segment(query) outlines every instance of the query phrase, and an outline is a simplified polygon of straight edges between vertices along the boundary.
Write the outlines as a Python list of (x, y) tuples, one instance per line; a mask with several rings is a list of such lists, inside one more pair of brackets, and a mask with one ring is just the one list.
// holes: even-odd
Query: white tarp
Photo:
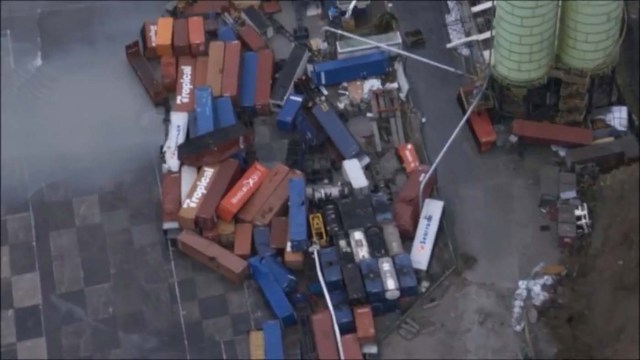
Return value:
[(628, 108), (625, 106), (611, 106), (609, 107), (605, 107), (594, 110), (590, 117), (592, 121), (598, 119), (604, 121), (611, 126), (620, 131), (626, 131), (628, 128)]
[(171, 112), (169, 129), (166, 141), (163, 147), (164, 159), (163, 170), (164, 172), (168, 171), (177, 172), (180, 168), (180, 162), (178, 158), (178, 146), (185, 141), (186, 137), (188, 122), (188, 113), (184, 112)]

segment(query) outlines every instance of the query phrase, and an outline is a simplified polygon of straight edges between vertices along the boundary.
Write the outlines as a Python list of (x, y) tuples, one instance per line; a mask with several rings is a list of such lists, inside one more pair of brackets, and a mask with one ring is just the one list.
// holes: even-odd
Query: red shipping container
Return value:
[(571, 147), (589, 145), (593, 142), (593, 134), (591, 130), (582, 128), (543, 122), (531, 121), (519, 119), (515, 119), (512, 123), (512, 134), (517, 136), (527, 141), (537, 143), (548, 145), (557, 145), (567, 147)]
[(278, 163), (269, 172), (268, 176), (256, 192), (247, 202), (238, 213), (237, 216), (241, 221), (252, 222), (255, 217), (269, 198), (283, 181), (289, 172), (289, 168), (282, 164)]
[(262, 0), (260, 4), (260, 10), (266, 15), (272, 15), (281, 12), (281, 7), (278, 1), (274, 0)]
[(190, 51), (187, 19), (175, 19), (173, 29), (173, 47), (174, 55), (179, 56), (190, 56)]
[(179, 172), (172, 173), (171, 171), (167, 173), (163, 174), (162, 183), (162, 193), (163, 223), (170, 223), (175, 222), (177, 225), (178, 217), (178, 213), (181, 207), (181, 178)]
[[(406, 182), (399, 192), (397, 198), (401, 201), (407, 202), (409, 203), (418, 200), (418, 195), (421, 183), (423, 179), (429, 171), (429, 166), (425, 165), (421, 165), (416, 169), (410, 173)], [(433, 173), (423, 189), (423, 200), (430, 196), (436, 183), (436, 178), (435, 173)]]
[(338, 350), (331, 316), (328, 310), (324, 309), (321, 311), (311, 315), (310, 319), (313, 335), (315, 345), (318, 359), (339, 359)]
[(472, 133), (481, 153), (489, 150), (495, 144), (497, 136), (494, 130), (491, 120), (487, 111), (485, 110), (477, 110), (470, 113), (469, 123)]
[[(393, 217), (400, 234), (403, 239), (413, 239), (415, 233), (419, 215), (417, 201), (411, 202), (404, 202), (396, 198), (393, 203)], [(413, 203), (417, 205), (415, 207)]]
[(243, 44), (252, 51), (257, 51), (263, 49), (267, 46), (265, 41), (259, 33), (253, 28), (250, 26), (246, 25), (238, 28), (238, 34)]
[(358, 339), (361, 344), (373, 343), (376, 339), (375, 325), (372, 311), (370, 305), (361, 305), (353, 308), (354, 320), (355, 318), (356, 334)]
[(251, 256), (252, 244), (252, 239), (253, 225), (249, 223), (240, 223), (236, 225), (236, 229), (234, 241), (234, 254), (242, 258), (246, 259)]
[(172, 93), (176, 91), (177, 67), (176, 58), (172, 56), (162, 56), (160, 59), (161, 77), (161, 81), (163, 86), (165, 90)]
[(193, 16), (188, 18), (188, 32), (190, 49), (192, 56), (199, 56), (207, 54), (207, 49), (205, 40), (204, 25), (204, 21), (202, 16)]
[(191, 112), (194, 108), (194, 90), (195, 64), (196, 62), (194, 58), (187, 56), (182, 56), (178, 58), (178, 79), (176, 91), (176, 101), (173, 110), (183, 112)]
[(419, 158), (415, 150), (415, 147), (410, 143), (404, 143), (397, 146), (397, 152), (401, 159), (406, 173), (410, 173), (414, 170), (417, 169), (420, 164)]
[(240, 69), (241, 63), (241, 45), (239, 41), (225, 42), (223, 71), (222, 78), (222, 90), (221, 95), (230, 97), (235, 101), (238, 93)]
[(303, 177), (302, 173), (296, 170), (291, 170), (284, 181), (281, 182), (253, 219), (253, 223), (257, 225), (266, 225), (270, 223), (274, 216), (278, 215), (288, 200), (288, 179), (296, 177)]
[(228, 159), (219, 164), (212, 180), (211, 188), (203, 197), (201, 206), (197, 210), (195, 219), (197, 227), (204, 231), (214, 229), (217, 221), (216, 210), (223, 196), (228, 190), (237, 180), (240, 174), (240, 167), (238, 161), (234, 159)]
[(213, 41), (209, 43), (209, 58), (207, 74), (207, 84), (211, 87), (213, 96), (217, 97), (221, 96), (222, 90), (222, 79), (224, 59), (224, 48), (225, 50), (224, 42), (218, 41)]
[(264, 49), (257, 52), (257, 68), (256, 89), (255, 102), (256, 112), (261, 115), (269, 115), (270, 111), (271, 83), (273, 74), (274, 58), (273, 52), (268, 49)]
[(207, 84), (207, 78), (208, 60), (209, 62), (208, 56), (200, 56), (196, 58), (195, 74), (194, 87), (204, 86), (208, 85)]
[(145, 22), (141, 29), (141, 35), (143, 51), (144, 56), (149, 59), (158, 57), (157, 50), (157, 24), (150, 22)]
[(276, 249), (285, 249), (286, 247), (288, 236), (288, 217), (276, 217), (271, 221), (270, 232), (270, 247)]
[(341, 342), (343, 350), (343, 354), (345, 359), (354, 360), (362, 360), (363, 356), (358, 339), (356, 334), (350, 334), (341, 336)]
[(198, 0), (196, 3), (189, 6), (183, 11), (182, 15), (187, 17), (196, 16), (208, 16), (213, 13), (214, 13), (216, 9), (214, 1), (206, 0)]
[(241, 178), (225, 196), (222, 200), (218, 207), (217, 212), (218, 217), (223, 220), (229, 222), (241, 208), (257, 190), (260, 185), (266, 180), (269, 170), (258, 162), (255, 162), (245, 173)]

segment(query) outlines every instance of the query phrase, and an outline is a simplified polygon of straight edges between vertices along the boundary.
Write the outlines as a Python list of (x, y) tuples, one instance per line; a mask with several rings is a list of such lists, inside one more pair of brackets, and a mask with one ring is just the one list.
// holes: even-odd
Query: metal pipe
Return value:
[(327, 26), (323, 26), (322, 30), (332, 32), (348, 37), (379, 47), (391, 52), (399, 54), (442, 69), (458, 74), (472, 78), (476, 78), (474, 76), (461, 71), (449, 66), (444, 65), (427, 59), (410, 53), (403, 50), (393, 48), (383, 44), (379, 43), (373, 41), (350, 33)]
[(486, 90), (488, 83), (488, 75), (479, 93), (472, 103), (464, 116), (436, 158), (434, 162), (430, 167), (426, 175), (423, 179), (420, 184), (419, 191), (419, 208), (422, 212), (423, 202), (424, 202), (423, 195), (423, 190), (428, 180), (432, 175), (436, 168), (439, 163), (451, 144), (460, 131), (463, 126), (480, 99)]

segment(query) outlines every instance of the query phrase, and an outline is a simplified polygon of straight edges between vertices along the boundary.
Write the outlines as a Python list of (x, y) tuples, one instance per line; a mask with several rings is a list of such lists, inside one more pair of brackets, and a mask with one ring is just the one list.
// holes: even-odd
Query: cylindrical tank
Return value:
[(557, 1), (543, 0), (530, 1), (518, 0), (501, 0), (496, 2), (495, 9), (492, 63), (493, 74), (498, 81), (506, 85), (525, 87), (532, 87), (544, 82), (548, 70), (553, 62), (555, 54), (555, 40), (557, 20), (559, 6)]
[(596, 73), (609, 69), (617, 61), (618, 55), (617, 43), (620, 37), (624, 2), (617, 0), (608, 0), (602, 1), (590, 0), (586, 1), (580, 0), (562, 1), (558, 39), (557, 57), (560, 64), (569, 68)]

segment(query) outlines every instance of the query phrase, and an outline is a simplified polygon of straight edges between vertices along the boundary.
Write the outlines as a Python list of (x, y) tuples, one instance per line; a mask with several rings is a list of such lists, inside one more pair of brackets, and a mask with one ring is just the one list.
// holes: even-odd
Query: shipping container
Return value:
[(278, 320), (268, 320), (263, 323), (262, 326), (264, 338), (264, 345), (265, 359), (270, 360), (277, 360), (284, 359), (284, 352), (283, 335), (281, 326)]
[(229, 0), (213, 0), (212, 3), (213, 1), (214, 12), (218, 14), (228, 11), (230, 7), (230, 3)]
[(364, 154), (360, 146), (351, 133), (336, 113), (327, 102), (323, 102), (316, 105), (312, 109), (312, 111), (315, 116), (344, 159), (357, 158), (363, 166), (367, 165), (369, 161), (368, 157)]
[(419, 214), (416, 207), (409, 203), (398, 200), (400, 199), (395, 199), (393, 205), (393, 215), (395, 223), (402, 238), (407, 239), (413, 239), (415, 232), (417, 224)]
[(524, 141), (546, 145), (556, 145), (566, 147), (572, 147), (590, 145), (593, 141), (593, 133), (588, 129), (564, 125), (518, 119), (512, 121), (512, 134), (520, 138)]
[(400, 296), (400, 288), (399, 283), (396, 272), (394, 266), (393, 260), (389, 257), (383, 257), (378, 259), (378, 264), (385, 291), (385, 298), (388, 300), (397, 300)]
[(257, 52), (257, 68), (256, 85), (255, 102), (256, 112), (261, 115), (269, 115), (270, 111), (271, 86), (272, 82), (274, 59), (273, 52), (269, 49), (264, 49)]
[(236, 227), (235, 220), (232, 219), (230, 222), (228, 222), (221, 220), (217, 221), (216, 224), (215, 229), (217, 233), (219, 240), (220, 244), (229, 250), (233, 252), (233, 244), (235, 235)]
[(333, 237), (333, 242), (337, 247), (339, 255), (339, 261), (341, 265), (355, 263), (355, 258), (353, 252), (351, 248), (349, 239), (348, 235), (344, 232), (338, 232)]
[(341, 270), (339, 266), (338, 259), (338, 254), (336, 249), (334, 246), (320, 249), (318, 253), (320, 257), (320, 261), (324, 279), (325, 284), (328, 290), (334, 291), (335, 290), (339, 290), (343, 288), (343, 283)]
[(290, 269), (294, 270), (299, 271), (303, 269), (304, 260), (305, 258), (303, 252), (293, 252), (291, 249), (291, 243), (292, 242), (288, 241), (286, 247), (283, 258), (285, 265)]
[(196, 59), (195, 71), (194, 86), (197, 87), (207, 86), (207, 75), (208, 61), (208, 56), (198, 56)]
[(216, 112), (216, 123), (215, 125), (216, 129), (220, 129), (230, 127), (237, 124), (237, 119), (235, 111), (230, 97), (219, 97), (214, 100)]
[(288, 217), (274, 217), (270, 225), (271, 229), (270, 238), (270, 246), (275, 249), (285, 249), (287, 241), (288, 233)]
[(281, 7), (278, 1), (276, 0), (264, 0), (260, 2), (260, 10), (266, 15), (272, 15), (281, 12)]
[(370, 254), (368, 244), (363, 230), (361, 229), (349, 230), (349, 236), (351, 248), (356, 262), (360, 262), (366, 259), (370, 259)]
[(292, 251), (303, 251), (307, 249), (309, 245), (307, 234), (307, 208), (305, 192), (305, 182), (303, 178), (291, 178), (288, 180), (289, 200), (289, 212), (288, 216), (289, 220), (289, 240), (291, 244)]
[(163, 88), (168, 92), (172, 93), (176, 91), (177, 71), (177, 65), (176, 58), (172, 56), (164, 56), (160, 58), (161, 80)]
[(195, 67), (196, 63), (195, 58), (187, 56), (182, 56), (178, 58), (178, 78), (176, 92), (176, 101), (173, 110), (187, 112), (193, 111), (194, 107), (194, 95), (195, 73)]
[(399, 307), (399, 303), (398, 300), (387, 300), (385, 299), (380, 301), (372, 303), (371, 304), (372, 311), (374, 316), (378, 316), (386, 314), (393, 312), (398, 311)]
[(427, 271), (433, 250), (440, 221), (444, 206), (444, 202), (436, 199), (426, 199), (423, 206), (415, 236), (410, 254), (413, 267), (418, 270)]
[(144, 22), (144, 23), (140, 31), (141, 38), (144, 57), (150, 59), (158, 57), (157, 48), (157, 24), (152, 22)]
[(163, 229), (165, 230), (178, 228), (178, 213), (181, 207), (181, 183), (180, 172), (168, 172), (163, 174), (162, 181), (162, 213)]
[(491, 118), (489, 117), (489, 113), (484, 109), (473, 111), (470, 115), (468, 124), (481, 153), (490, 150), (496, 142), (497, 136), (492, 124)]
[(193, 134), (190, 134), (191, 137), (201, 135), (214, 130), (214, 122), (212, 100), (211, 92), (208, 86), (195, 87), (195, 130)]
[(251, 360), (261, 360), (265, 359), (265, 351), (264, 336), (263, 331), (255, 330), (249, 330), (249, 355)]
[(303, 138), (305, 143), (309, 146), (317, 146), (322, 145), (325, 141), (327, 136), (326, 134), (314, 116), (305, 109), (301, 109), (298, 113), (295, 119), (295, 128), (297, 133)]
[(174, 56), (172, 45), (174, 20), (170, 17), (160, 17), (157, 22), (156, 47), (157, 55), (161, 57), (164, 56)]
[(366, 293), (363, 281), (360, 270), (358, 265), (354, 263), (350, 263), (341, 265), (341, 269), (346, 289), (348, 300), (349, 305), (357, 305), (366, 303)]
[(231, 1), (235, 9), (241, 10), (250, 7), (258, 8), (260, 4), (261, 0), (233, 0)]
[(369, 182), (366, 176), (360, 163), (357, 159), (347, 159), (342, 162), (342, 174), (344, 179), (349, 182), (353, 190), (357, 194), (365, 194), (369, 192)]
[(183, 143), (178, 148), (178, 152), (179, 160), (185, 164), (192, 166), (201, 166), (211, 164), (216, 164), (232, 156), (246, 147), (251, 146), (253, 139), (252, 132), (241, 124), (236, 125), (191, 138)]
[(168, 132), (166, 140), (162, 148), (162, 151), (164, 155), (163, 171), (171, 171), (175, 172), (179, 171), (181, 163), (179, 156), (179, 147), (185, 142), (188, 123), (188, 114), (184, 112), (178, 112), (172, 111), (170, 114), (170, 120)]
[(257, 51), (266, 48), (267, 44), (263, 38), (255, 29), (248, 25), (244, 25), (237, 28), (238, 36), (243, 44), (252, 51)]
[(341, 342), (343, 350), (343, 354), (345, 359), (354, 360), (362, 360), (363, 356), (358, 339), (357, 334), (349, 334), (341, 336)]
[(385, 300), (385, 295), (384, 286), (377, 260), (372, 258), (368, 258), (360, 261), (359, 264), (365, 286), (365, 289), (369, 302), (375, 302)]
[(217, 165), (217, 170), (213, 178), (210, 189), (204, 194), (201, 206), (196, 213), (196, 223), (197, 227), (203, 230), (209, 230), (213, 229), (218, 221), (216, 214), (216, 210), (223, 196), (237, 180), (240, 176), (240, 167), (238, 161), (234, 159), (228, 159)]
[(230, 221), (240, 209), (248, 200), (251, 197), (266, 178), (268, 174), (268, 169), (258, 162), (255, 162), (245, 173), (242, 177), (225, 196), (222, 200), (217, 209), (218, 217), (226, 221)]
[(215, 165), (214, 167), (202, 167), (195, 182), (192, 186), (186, 200), (182, 203), (182, 207), (179, 212), (179, 220), (180, 226), (184, 229), (196, 230), (196, 214), (206, 194), (211, 188), (213, 184), (213, 178), (218, 169)]
[(189, 36), (188, 31), (188, 26), (187, 19), (183, 18), (179, 18), (174, 20), (173, 31), (173, 51), (176, 56), (190, 56)]
[(207, 55), (207, 49), (205, 40), (204, 25), (204, 21), (203, 17), (199, 16), (192, 16), (188, 18), (188, 35), (191, 54), (194, 56), (200, 56)]
[(252, 243), (253, 225), (249, 223), (240, 223), (236, 225), (236, 230), (234, 240), (234, 254), (244, 259), (248, 259), (251, 255)]
[(247, 7), (241, 11), (241, 16), (245, 23), (249, 25), (254, 29), (261, 35), (268, 39), (272, 37), (274, 34), (273, 26), (271, 24), (257, 8), (258, 7)]
[(285, 100), (292, 90), (295, 80), (302, 75), (305, 69), (309, 55), (307, 47), (302, 45), (296, 44), (293, 47), (281, 71), (279, 72), (278, 77), (272, 89), (270, 100), (270, 104), (271, 110), (276, 111), (280, 109), (283, 105)]
[(289, 179), (304, 176), (298, 170), (290, 170), (285, 179), (280, 183), (262, 206), (256, 215), (253, 220), (254, 224), (261, 225), (266, 225), (270, 223), (273, 217), (282, 213), (284, 216), (284, 208), (287, 202), (289, 196), (288, 181)]
[[(425, 177), (429, 170), (429, 166), (425, 165), (420, 165), (416, 170), (410, 173), (404, 185), (400, 190), (397, 197), (400, 201), (409, 202), (418, 202), (420, 185)], [(434, 172), (430, 177), (423, 189), (423, 200), (430, 196), (437, 181), (437, 179)]]
[(387, 249), (389, 256), (395, 256), (404, 253), (404, 251), (402, 243), (398, 229), (393, 222), (390, 222), (382, 224), (383, 233)]
[(327, 232), (329, 236), (334, 237), (334, 242), (336, 234), (342, 233), (344, 229), (340, 220), (338, 208), (335, 204), (331, 203), (323, 206), (322, 211), (324, 222), (326, 226)]
[(295, 123), (294, 121), (297, 114), (300, 109), (304, 99), (302, 95), (291, 93), (286, 99), (282, 107), (278, 113), (276, 117), (276, 124), (278, 129), (282, 131), (289, 132), (293, 132)]
[(353, 311), (356, 325), (356, 334), (360, 344), (364, 344), (375, 343), (376, 339), (376, 335), (375, 326), (373, 315), (370, 305), (362, 305), (360, 306), (354, 307)]
[(201, 16), (205, 19), (211, 19), (214, 15), (216, 11), (216, 6), (215, 5), (216, 1), (204, 0), (200, 0), (192, 4), (191, 4), (183, 10), (182, 15), (186, 17)]
[(208, 267), (221, 274), (228, 279), (237, 284), (241, 284), (248, 274), (248, 265), (246, 261), (240, 258), (214, 242), (208, 240), (189, 230), (185, 230), (178, 236), (178, 246), (181, 251)]
[(222, 78), (224, 59), (224, 51), (225, 47), (223, 42), (219, 41), (213, 41), (209, 43), (207, 78), (207, 84), (211, 87), (213, 96), (217, 97), (221, 96), (222, 90)]
[(237, 216), (240, 220), (251, 223), (269, 197), (273, 194), (276, 189), (285, 179), (290, 170), (286, 167), (278, 162), (268, 173), (268, 175), (265, 180), (260, 186), (255, 193), (246, 203), (238, 213)]
[(397, 146), (397, 152), (400, 158), (406, 173), (408, 174), (417, 169), (420, 165), (420, 161), (418, 156), (412, 143), (404, 143)]
[(289, 139), (287, 146), (287, 151), (285, 159), (285, 164), (290, 168), (295, 169), (299, 171), (304, 172), (304, 162), (306, 150), (305, 144), (296, 137)]
[(312, 240), (313, 244), (318, 245), (322, 247), (326, 247), (329, 246), (329, 240), (326, 235), (325, 228), (322, 216), (320, 213), (315, 213), (310, 215), (309, 216), (309, 222), (311, 230)]
[(382, 76), (386, 74), (390, 67), (390, 62), (389, 55), (384, 51), (378, 51), (368, 54), (360, 55), (337, 60), (331, 60), (313, 64), (312, 67), (311, 76), (316, 84), (326, 86), (337, 85), (346, 82), (377, 76)]
[(242, 55), (242, 67), (240, 75), (240, 88), (238, 98), (238, 102), (241, 107), (248, 108), (253, 108), (255, 104), (256, 83), (257, 75), (257, 54), (254, 52), (244, 52)]
[(317, 358), (320, 360), (339, 359), (339, 356), (334, 329), (332, 323), (332, 317), (328, 310), (325, 309), (311, 315), (311, 326), (313, 331), (315, 348), (317, 352)]
[(227, 25), (220, 25), (218, 28), (218, 39), (223, 42), (230, 42), (237, 41), (237, 38), (235, 32), (232, 27), (231, 27)]
[(358, 229), (366, 229), (372, 226), (376, 225), (376, 221), (371, 204), (371, 197), (367, 195), (365, 196), (350, 196), (350, 197), (338, 200), (338, 205), (340, 212), (342, 223), (347, 230)]
[(583, 147), (568, 149), (565, 155), (564, 160), (566, 167), (575, 172), (576, 167), (590, 163), (597, 165), (603, 174), (625, 163), (629, 163), (637, 160), (639, 151), (638, 140), (632, 135), (628, 135), (608, 142), (595, 144)]
[[(336, 50), (338, 59), (341, 59), (349, 57), (362, 55), (374, 52), (379, 51), (379, 47), (375, 45), (361, 41), (357, 39), (344, 37), (336, 43)], [(402, 49), (402, 39), (399, 31), (395, 31), (387, 33), (377, 34), (363, 37), (373, 42), (382, 44), (395, 49)]]
[(334, 307), (334, 312), (338, 328), (341, 334), (351, 333), (355, 331), (355, 324), (353, 316), (351, 309), (348, 305), (338, 305)]
[(192, 186), (195, 183), (198, 173), (197, 169), (198, 168), (186, 165), (184, 165), (179, 167), (181, 182), (181, 200), (180, 205), (186, 200), (190, 190)]
[(236, 41), (225, 43), (224, 61), (222, 79), (222, 91), (221, 95), (231, 97), (234, 102), (236, 101), (239, 88), (240, 70), (242, 66), (241, 47), (240, 43)]
[(215, 18), (209, 18), (204, 20), (204, 29), (207, 43), (209, 43), (213, 41), (217, 38), (217, 30), (218, 26), (217, 22)]
[(296, 318), (294, 310), (285, 293), (277, 284), (266, 268), (261, 264), (252, 263), (252, 267), (251, 271), (253, 278), (259, 286), (274, 315), (280, 320), (285, 327), (295, 324)]
[(292, 293), (297, 287), (297, 280), (288, 269), (273, 256), (261, 256), (261, 262), (264, 267), (268, 270), (276, 282), (282, 290), (286, 293)]
[(257, 254), (263, 256), (271, 254), (274, 252), (270, 245), (270, 238), (269, 240), (270, 233), (270, 229), (265, 226), (255, 226), (253, 229), (253, 235), (254, 247), (256, 250)]
[(378, 226), (373, 226), (366, 229), (365, 234), (369, 250), (370, 256), (377, 258), (387, 256), (387, 252), (386, 245), (382, 231)]
[(139, 80), (145, 89), (153, 104), (157, 106), (161, 105), (167, 101), (167, 94), (160, 81), (155, 76), (147, 60), (142, 55), (138, 41), (135, 41), (125, 46), (125, 50), (128, 62), (135, 72)]
[(375, 217), (376, 222), (379, 224), (383, 224), (389, 222), (393, 222), (393, 218), (392, 209), (391, 205), (389, 201), (390, 196), (384, 192), (379, 192), (377, 193), (372, 193), (371, 196), (372, 203), (372, 207)]

